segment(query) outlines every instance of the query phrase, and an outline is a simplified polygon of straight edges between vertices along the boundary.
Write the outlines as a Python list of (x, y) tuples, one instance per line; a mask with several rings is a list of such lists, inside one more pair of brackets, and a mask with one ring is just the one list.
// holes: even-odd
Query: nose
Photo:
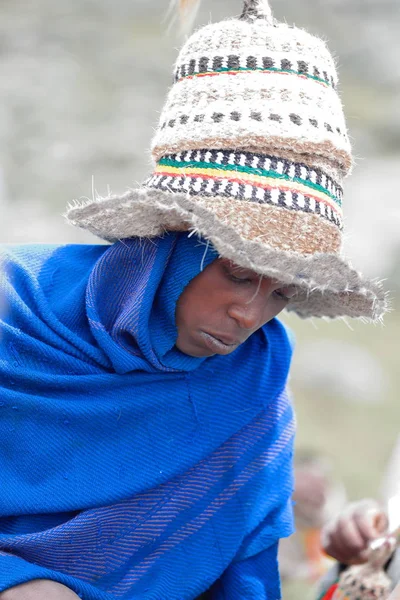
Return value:
[(255, 299), (249, 303), (235, 303), (230, 306), (228, 310), (228, 315), (235, 320), (238, 326), (242, 329), (252, 331), (257, 329), (264, 324), (264, 320), (266, 308), (265, 298), (260, 301), (259, 299)]

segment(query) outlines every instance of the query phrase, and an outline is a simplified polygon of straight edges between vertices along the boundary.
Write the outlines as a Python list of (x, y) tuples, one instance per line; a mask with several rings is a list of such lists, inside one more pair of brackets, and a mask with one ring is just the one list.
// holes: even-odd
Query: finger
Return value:
[(389, 520), (388, 516), (385, 512), (381, 511), (377, 516), (375, 519), (375, 527), (378, 532), (379, 535), (385, 534), (389, 532)]
[(359, 550), (357, 549), (350, 548), (347, 542), (343, 538), (340, 532), (335, 529), (329, 533), (327, 533), (323, 539), (323, 548), (326, 553), (338, 561), (346, 564), (350, 564), (354, 560), (356, 560), (359, 554)]
[(367, 563), (370, 559), (371, 555), (371, 551), (368, 547), (368, 549), (364, 550), (358, 554), (348, 559), (347, 564), (350, 565), (361, 565)]
[(338, 538), (348, 551), (349, 554), (354, 555), (358, 554), (367, 548), (367, 544), (364, 538), (361, 534), (355, 520), (351, 518), (343, 517), (339, 519), (337, 529), (337, 536)]
[(321, 535), (321, 544), (324, 552), (336, 560), (340, 562), (342, 561), (343, 553), (343, 547), (342, 542), (340, 538), (337, 533), (337, 524), (336, 522), (328, 526), (327, 526), (322, 530)]
[(354, 518), (355, 525), (358, 529), (359, 533), (365, 542), (368, 543), (380, 536), (388, 530), (388, 520), (387, 516), (383, 511), (376, 509), (370, 509), (362, 513), (355, 513)]

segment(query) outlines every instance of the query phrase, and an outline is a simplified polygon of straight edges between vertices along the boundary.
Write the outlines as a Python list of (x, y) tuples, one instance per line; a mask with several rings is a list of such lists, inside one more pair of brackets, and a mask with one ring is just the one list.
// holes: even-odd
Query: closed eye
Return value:
[(281, 290), (275, 290), (274, 293), (274, 295), (287, 302), (290, 300)]
[(235, 275), (231, 274), (230, 275), (230, 279), (236, 283), (242, 284), (245, 283), (252, 283), (252, 279), (248, 278), (244, 278), (236, 277)]
[(289, 302), (297, 293), (295, 286), (286, 286), (288, 287), (276, 289), (274, 293), (274, 294), (285, 301), (285, 302)]
[(228, 268), (224, 266), (224, 271), (228, 278), (233, 282), (239, 284), (252, 284), (254, 279), (254, 277), (250, 277), (246, 274), (249, 272), (244, 271), (242, 276), (235, 275), (235, 271), (236, 271), (236, 273), (240, 274), (240, 269), (236, 269), (233, 271)]

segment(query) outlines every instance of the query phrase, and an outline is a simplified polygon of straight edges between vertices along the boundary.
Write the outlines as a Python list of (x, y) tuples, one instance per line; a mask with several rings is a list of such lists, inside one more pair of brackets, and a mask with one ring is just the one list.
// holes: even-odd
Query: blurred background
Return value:
[[(124, 191), (145, 179), (151, 169), (149, 146), (167, 90), (172, 82), (172, 67), (181, 41), (175, 27), (168, 32), (165, 22), (168, 0), (2, 0), (0, 4), (0, 233), (2, 242), (97, 243), (95, 237), (66, 225), (61, 216), (71, 199)], [(275, 16), (325, 37), (337, 58), (341, 80), (341, 91), (358, 166), (346, 186), (346, 249), (356, 266), (373, 278), (385, 279), (395, 308), (382, 325), (322, 321), (302, 322), (295, 317), (285, 318), (298, 339), (291, 383), (299, 420), (298, 449), (323, 456), (350, 499), (382, 496), (384, 474), (400, 430), (400, 318), (396, 307), (400, 290), (400, 206), (398, 178), (400, 171), (400, 0), (272, 0)], [(204, 0), (197, 25), (239, 13), (242, 5), (239, 0)], [(310, 582), (285, 582), (286, 599), (313, 597)]]

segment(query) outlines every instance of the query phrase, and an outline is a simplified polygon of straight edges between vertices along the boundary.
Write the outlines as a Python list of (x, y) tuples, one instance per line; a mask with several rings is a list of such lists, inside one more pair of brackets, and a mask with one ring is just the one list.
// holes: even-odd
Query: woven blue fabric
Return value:
[(197, 360), (176, 350), (175, 308), (179, 296), (190, 281), (216, 257), (214, 251), (196, 238), (180, 233), (153, 240), (126, 240), (110, 246), (28, 246), (3, 249), (1, 258), (0, 429), (0, 591), (24, 581), (44, 577), (65, 583), (85, 600), (138, 599), (154, 600), (193, 599), (209, 588), (213, 598), (243, 598), (242, 586), (253, 586), (254, 598), (278, 600), (279, 582), (276, 566), (277, 539), (292, 533), (292, 481), (293, 411), (284, 390), (292, 351), (284, 327), (275, 319), (230, 355)]

